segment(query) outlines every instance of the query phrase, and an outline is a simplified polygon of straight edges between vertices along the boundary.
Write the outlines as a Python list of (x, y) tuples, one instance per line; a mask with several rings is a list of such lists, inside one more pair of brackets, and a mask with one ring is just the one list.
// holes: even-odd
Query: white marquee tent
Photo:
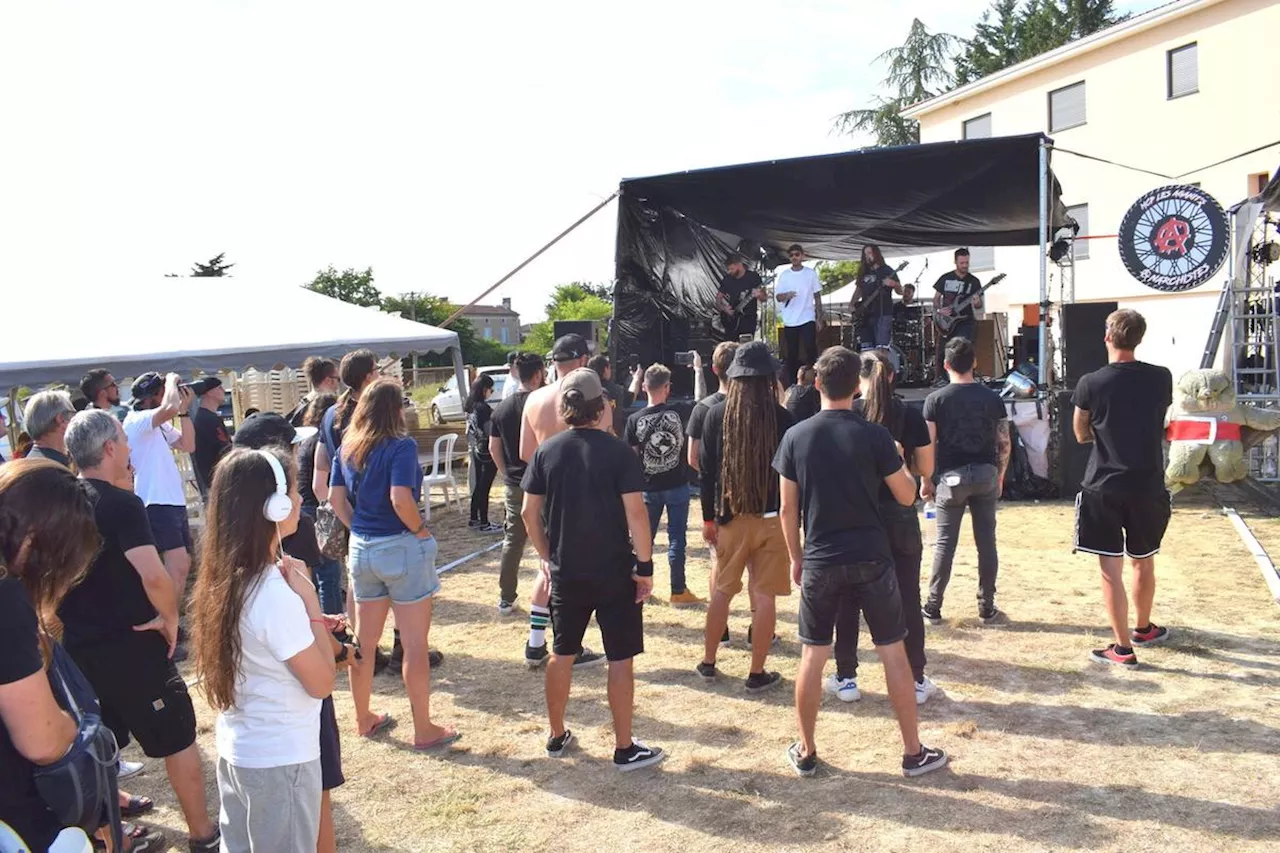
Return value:
[(296, 367), (310, 354), (337, 358), (354, 349), (368, 348), (380, 356), (402, 356), (450, 351), (460, 388), (467, 388), (457, 333), (344, 302), (298, 287), (237, 277), (207, 278), (158, 278), (61, 286), (27, 293), (38, 298), (23, 300), (28, 310), (8, 314), (0, 334), (0, 392), (19, 386), (37, 387), (58, 382), (77, 386), (87, 370), (104, 366), (119, 378), (134, 377), (148, 370), (179, 373), (266, 370), (281, 365)]

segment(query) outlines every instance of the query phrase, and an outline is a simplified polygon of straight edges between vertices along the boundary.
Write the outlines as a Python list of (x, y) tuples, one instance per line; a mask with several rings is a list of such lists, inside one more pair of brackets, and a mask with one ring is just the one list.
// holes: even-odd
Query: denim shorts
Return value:
[(437, 543), (434, 537), (419, 539), (407, 531), (405, 533), (379, 537), (365, 537), (352, 533), (349, 546), (348, 563), (351, 585), (357, 602), (389, 598), (395, 604), (411, 604), (427, 599), (440, 590), (440, 583), (435, 567)]

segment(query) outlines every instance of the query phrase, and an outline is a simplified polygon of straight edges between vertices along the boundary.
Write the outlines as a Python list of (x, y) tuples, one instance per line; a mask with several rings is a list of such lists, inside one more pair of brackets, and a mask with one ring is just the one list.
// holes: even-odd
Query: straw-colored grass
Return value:
[[(1131, 672), (1091, 664), (1087, 652), (1107, 639), (1093, 559), (1070, 554), (1071, 508), (1065, 504), (1006, 504), (1000, 514), (1001, 567), (999, 601), (1011, 624), (984, 628), (974, 617), (975, 555), (966, 526), (947, 605), (947, 623), (928, 632), (929, 674), (946, 693), (921, 709), (921, 737), (951, 752), (952, 768), (915, 781), (899, 775), (900, 744), (877, 662), (864, 635), (863, 701), (846, 706), (827, 696), (819, 721), (820, 773), (810, 780), (791, 776), (783, 751), (795, 737), (791, 690), (798, 659), (794, 596), (779, 606), (783, 646), (771, 660), (787, 679), (782, 689), (750, 699), (736, 677), (706, 688), (691, 671), (700, 658), (703, 612), (656, 605), (646, 609), (646, 652), (636, 663), (636, 735), (671, 753), (661, 768), (620, 775), (610, 765), (612, 743), (603, 668), (576, 677), (569, 712), (581, 745), (569, 760), (546, 759), (542, 678), (520, 662), (528, 619), (497, 616), (496, 549), (445, 575), (431, 641), (447, 655), (433, 682), (432, 716), (465, 732), (457, 750), (446, 757), (413, 753), (409, 711), (398, 676), (375, 679), (376, 708), (394, 713), (401, 724), (378, 742), (357, 739), (345, 680), (336, 697), (348, 783), (334, 793), (340, 848), (353, 851), (679, 851), (772, 850), (967, 851), (1114, 850), (1275, 851), (1280, 832), (1280, 614), (1229, 522), (1205, 503), (1177, 509), (1158, 564), (1157, 621), (1171, 626), (1175, 637), (1166, 647), (1140, 651), (1142, 669)], [(125, 784), (161, 804), (151, 820), (179, 840), (181, 823), (159, 761), (150, 761), (147, 773)], [(441, 564), (495, 540), (467, 532), (458, 513), (438, 511), (433, 525), (441, 543)], [(746, 675), (746, 601), (738, 601), (731, 622), (736, 642), (719, 660), (725, 674)], [(690, 585), (701, 593), (707, 584), (707, 554), (693, 524), (690, 534)], [(197, 695), (203, 754), (213, 764), (212, 713)], [(665, 557), (658, 555), (658, 590), (665, 599)], [(527, 556), (521, 594), (532, 586), (532, 559)], [(1274, 523), (1251, 516), (1273, 540)], [(587, 644), (600, 648), (594, 627)]]

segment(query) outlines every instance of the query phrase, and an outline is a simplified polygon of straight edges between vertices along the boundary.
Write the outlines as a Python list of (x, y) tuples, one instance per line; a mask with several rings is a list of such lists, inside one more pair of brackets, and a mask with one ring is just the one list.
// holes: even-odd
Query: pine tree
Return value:
[(956, 83), (963, 85), (1091, 34), (1125, 20), (1129, 16), (1116, 14), (1113, 0), (994, 0), (975, 27), (974, 35), (964, 43), (964, 50), (956, 59)]
[(225, 253), (220, 253), (206, 263), (195, 263), (190, 274), (191, 277), (220, 277), (226, 275), (227, 271), (236, 265), (224, 263)]
[(1022, 43), (1025, 20), (1019, 10), (1020, 0), (995, 0), (975, 27), (975, 35), (966, 43), (964, 52), (957, 57), (956, 84), (962, 85), (990, 74), (1021, 61), (1024, 57)]

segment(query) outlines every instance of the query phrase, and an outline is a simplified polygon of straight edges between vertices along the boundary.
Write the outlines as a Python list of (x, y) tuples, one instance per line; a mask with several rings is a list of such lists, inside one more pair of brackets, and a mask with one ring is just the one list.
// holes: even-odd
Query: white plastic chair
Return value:
[[(92, 853), (93, 847), (87, 835), (80, 828), (66, 828), (58, 835), (49, 849), (49, 853)], [(6, 823), (0, 821), (0, 853), (30, 853), (29, 847), (23, 841)]]
[[(458, 433), (451, 433), (440, 436), (434, 443), (432, 465), (430, 470), (426, 472), (423, 482), (423, 500), (425, 507), (425, 519), (431, 520), (431, 489), (436, 486), (442, 487), (445, 497), (445, 504), (455, 503), (460, 511), (462, 504), (460, 490), (453, 473), (454, 446), (459, 437)], [(442, 455), (442, 444), (444, 448)]]

